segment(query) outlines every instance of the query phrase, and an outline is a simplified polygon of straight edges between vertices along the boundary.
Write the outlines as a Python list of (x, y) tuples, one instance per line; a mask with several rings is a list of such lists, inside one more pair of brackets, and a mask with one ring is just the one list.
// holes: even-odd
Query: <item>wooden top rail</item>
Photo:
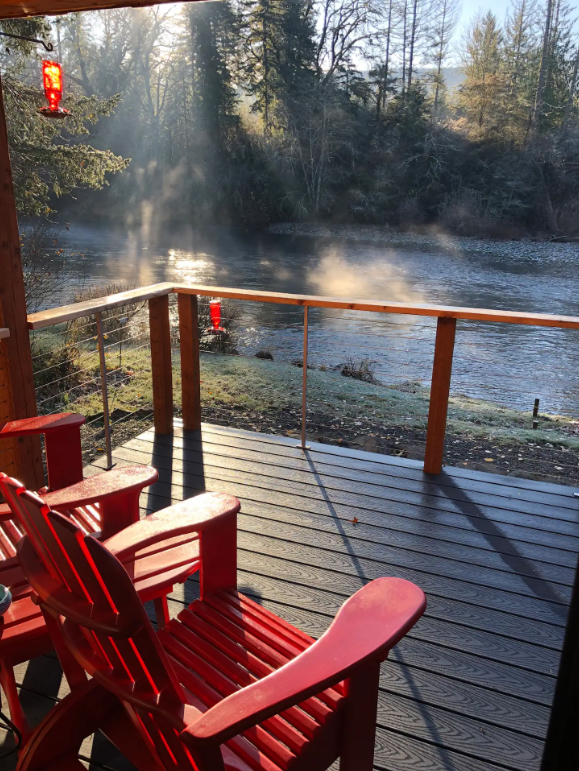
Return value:
[(483, 309), (433, 305), (416, 303), (381, 302), (374, 300), (361, 300), (291, 294), (219, 287), (182, 285), (176, 284), (173, 290), (180, 294), (189, 294), (302, 306), (344, 309), (372, 312), (388, 313), (498, 322), (540, 326), (579, 329), (579, 317)]
[(165, 282), (135, 289), (78, 303), (62, 306), (28, 315), (28, 325), (29, 329), (35, 330), (67, 321), (141, 301), (173, 293), (173, 283)]
[(300, 306), (343, 309), (370, 312), (389, 313), (505, 323), (560, 328), (579, 329), (579, 317), (463, 307), (442, 306), (418, 303), (382, 302), (374, 300), (362, 300), (293, 294), (201, 285), (185, 285), (165, 282), (83, 302), (60, 307), (28, 315), (28, 325), (30, 329), (38, 329), (125, 305), (134, 302), (142, 301), (172, 293), (207, 296)]
[(39, 15), (56, 15), (74, 12), (106, 9), (122, 7), (141, 7), (171, 2), (174, 0), (8, 0), (0, 4), (0, 19), (34, 16)]
[(8, 338), (10, 336), (10, 332), (8, 328), (4, 328), (0, 327), (0, 339)]

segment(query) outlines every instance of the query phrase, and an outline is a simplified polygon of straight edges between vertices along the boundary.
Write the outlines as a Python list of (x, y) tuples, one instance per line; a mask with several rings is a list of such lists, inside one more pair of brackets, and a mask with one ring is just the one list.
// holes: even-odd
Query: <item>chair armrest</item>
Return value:
[(220, 526), (226, 518), (237, 514), (240, 508), (239, 500), (230, 495), (211, 493), (205, 493), (193, 498), (188, 499), (150, 515), (128, 527), (104, 542), (107, 548), (121, 561), (139, 550), (174, 537), (196, 532), (202, 532), (211, 526)]
[(45, 434), (75, 427), (79, 427), (84, 424), (86, 420), (85, 416), (74, 413), (62, 413), (60, 414), (27, 418), (11, 421), (5, 424), (0, 431), (0, 438), (7, 438), (38, 434)]
[(344, 603), (329, 628), (319, 640), (290, 662), (261, 680), (229, 696), (211, 708), (186, 728), (181, 735), (191, 746), (204, 750), (223, 743), (239, 733), (292, 706), (298, 704), (349, 677), (361, 666), (372, 661), (378, 662), (384, 660), (389, 652), (419, 619), (426, 607), (426, 599), (421, 589), (406, 580), (395, 578), (380, 578), (369, 583)]
[(94, 476), (63, 489), (47, 493), (41, 496), (44, 501), (51, 509), (62, 512), (81, 506), (95, 503), (120, 496), (126, 496), (132, 493), (140, 493), (143, 488), (152, 484), (158, 479), (158, 473), (154, 468), (146, 466), (130, 466), (119, 468)]

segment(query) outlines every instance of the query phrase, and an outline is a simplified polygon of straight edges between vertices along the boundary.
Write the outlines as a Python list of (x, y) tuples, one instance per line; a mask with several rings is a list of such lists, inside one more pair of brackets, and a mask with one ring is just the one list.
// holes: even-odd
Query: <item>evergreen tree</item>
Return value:
[(532, 115), (540, 64), (540, 30), (538, 10), (536, 0), (512, 0), (511, 8), (505, 23), (503, 55), (504, 59), (505, 75), (508, 80), (507, 92), (508, 96), (504, 104), (506, 115), (506, 130), (508, 138), (515, 144), (522, 144), (527, 137), (530, 119)]
[(466, 120), (466, 128), (471, 135), (478, 139), (499, 138), (505, 123), (504, 107), (508, 84), (504, 66), (503, 49), (503, 34), (493, 13), (489, 13), (476, 19), (467, 33), (464, 67), (465, 79), (459, 89), (458, 104)]
[(546, 69), (545, 84), (542, 94), (541, 109), (537, 117), (536, 126), (537, 130), (543, 133), (561, 127), (564, 122), (565, 111), (569, 100), (569, 96), (574, 87), (573, 82), (575, 51), (573, 43), (574, 37), (573, 27), (576, 20), (572, 15), (571, 7), (562, 0), (556, 0), (553, 9), (553, 18), (551, 26), (548, 54), (548, 65)]
[(535, 129), (541, 124), (544, 112), (545, 100), (545, 92), (550, 75), (552, 60), (552, 37), (553, 17), (555, 12), (556, 0), (546, 0), (546, 5), (544, 11), (540, 65), (535, 95), (535, 102), (531, 120), (531, 124)]
[(276, 47), (283, 41), (282, 4), (280, 0), (241, 0), (244, 16), (244, 40), (245, 46), (244, 71), (248, 81), (247, 91), (255, 99), (252, 110), (261, 114), (264, 134), (269, 137), (275, 128), (275, 111), (277, 94), (281, 84), (280, 70), (276, 65)]
[(452, 36), (458, 20), (459, 10), (458, 0), (440, 0), (431, 7), (432, 19), (429, 28), (429, 59), (435, 64), (435, 73), (433, 77), (434, 94), (433, 105), (433, 110), (435, 114), (439, 112), (441, 98), (445, 93), (446, 87), (442, 70), (444, 63), (448, 56)]
[(370, 81), (375, 86), (376, 116), (379, 120), (386, 106), (388, 94), (394, 93), (394, 84), (396, 80), (392, 73), (391, 58), (394, 40), (393, 27), (395, 15), (394, 0), (388, 0), (386, 7), (378, 18), (378, 54), (375, 58), (375, 65), (370, 71)]
[(239, 119), (236, 112), (237, 98), (232, 84), (231, 65), (233, 53), (232, 39), (235, 33), (236, 20), (230, 4), (226, 0), (218, 3), (196, 3), (188, 5), (188, 16), (191, 51), (190, 55), (192, 74), (194, 123), (198, 139), (202, 144), (215, 146), (224, 143), (229, 131), (238, 127)]
[(195, 173), (191, 180), (190, 200), (193, 213), (214, 219), (220, 212), (227, 219), (230, 215), (231, 205), (230, 171), (239, 139), (240, 121), (237, 112), (237, 97), (232, 82), (231, 69), (233, 65), (234, 48), (232, 42), (236, 30), (237, 20), (230, 4), (225, 0), (219, 3), (193, 3), (186, 8), (189, 36), (191, 71), (191, 137), (189, 141), (189, 153), (194, 161)]
[(255, 98), (252, 110), (261, 114), (265, 136), (271, 136), (283, 123), (285, 109), (290, 108), (305, 90), (313, 85), (314, 60), (315, 54), (314, 36), (315, 32), (312, 4), (309, 0), (241, 0), (244, 11), (244, 39), (245, 47), (244, 70), (249, 82), (248, 93)]

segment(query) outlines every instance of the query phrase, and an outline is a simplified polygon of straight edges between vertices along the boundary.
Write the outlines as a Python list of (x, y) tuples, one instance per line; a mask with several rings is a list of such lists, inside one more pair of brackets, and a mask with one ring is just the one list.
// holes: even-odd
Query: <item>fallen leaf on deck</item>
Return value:
[(494, 459), (492, 458), (484, 458), (483, 460), (486, 462), (494, 462)]
[(351, 521), (354, 525), (358, 523), (359, 521), (357, 517), (354, 517)]

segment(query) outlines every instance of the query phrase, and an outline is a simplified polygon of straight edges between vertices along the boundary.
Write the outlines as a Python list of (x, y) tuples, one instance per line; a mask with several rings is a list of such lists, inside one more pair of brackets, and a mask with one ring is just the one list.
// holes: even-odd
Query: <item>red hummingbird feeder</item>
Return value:
[(221, 325), (221, 301), (218, 299), (212, 299), (209, 304), (211, 326), (205, 332), (209, 334), (223, 334), (227, 332)]
[(40, 109), (41, 114), (49, 118), (62, 119), (70, 115), (69, 111), (59, 106), (61, 100), (63, 95), (63, 86), (62, 67), (60, 63), (48, 60), (42, 60), (42, 67), (43, 85), (46, 98), (48, 102), (48, 106)]

